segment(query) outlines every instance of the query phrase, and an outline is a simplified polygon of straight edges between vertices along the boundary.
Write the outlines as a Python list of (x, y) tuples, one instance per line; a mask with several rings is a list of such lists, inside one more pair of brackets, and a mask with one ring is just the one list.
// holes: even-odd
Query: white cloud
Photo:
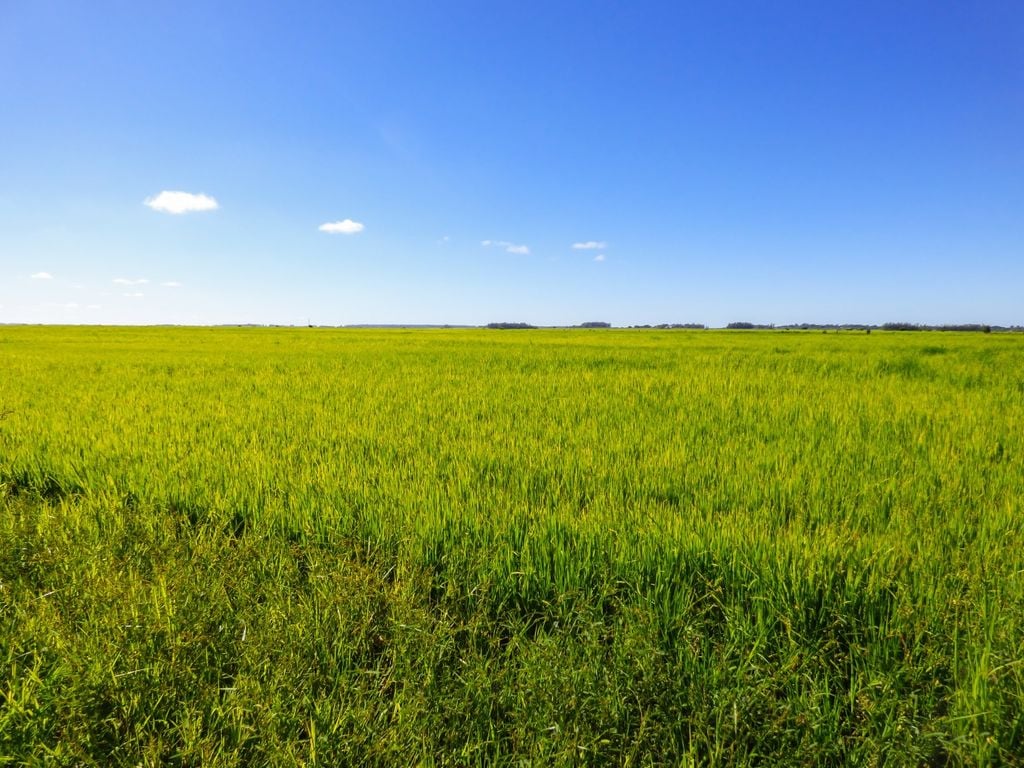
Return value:
[(603, 241), (586, 241), (584, 242), (577, 242), (572, 244), (571, 248), (578, 250), (599, 250), (607, 248), (607, 243)]
[(101, 305), (97, 304), (90, 304), (86, 306), (86, 309), (91, 310), (97, 310), (102, 308)]
[(606, 260), (606, 256), (603, 254), (599, 254), (595, 256), (593, 260), (596, 262), (603, 262)]
[(117, 278), (113, 280), (114, 284), (129, 286), (146, 284), (150, 281), (145, 278), (133, 279), (121, 278)]
[(161, 286), (171, 288), (177, 288), (182, 287), (182, 283), (178, 281), (166, 281), (161, 283)]
[(480, 242), (482, 246), (487, 247), (493, 246), (503, 248), (507, 253), (521, 255), (528, 255), (530, 251), (529, 247), (521, 244), (517, 244), (507, 241), (484, 240)]
[(50, 273), (43, 271), (32, 274), (30, 277), (33, 279), (46, 280), (50, 280), (54, 278)]
[(342, 234), (351, 235), (363, 231), (365, 227), (363, 223), (348, 219), (321, 224), (318, 228), (319, 231), (331, 234)]
[(144, 202), (145, 205), (156, 211), (178, 215), (190, 212), (215, 210), (219, 208), (218, 202), (212, 197), (202, 193), (196, 194), (180, 191), (170, 191), (164, 190), (154, 197), (147, 198)]
[(124, 297), (133, 298), (140, 298), (144, 296), (144, 294), (140, 292), (129, 292), (123, 294)]

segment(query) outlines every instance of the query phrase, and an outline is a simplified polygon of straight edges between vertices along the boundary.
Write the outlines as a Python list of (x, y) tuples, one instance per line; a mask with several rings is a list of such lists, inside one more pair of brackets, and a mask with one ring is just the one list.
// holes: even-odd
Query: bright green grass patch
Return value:
[(823, 764), (1010, 763), (1024, 748), (1024, 598), (1021, 516), (1024, 493), (1024, 339), (1010, 335), (668, 332), (2, 328), (0, 349), (0, 546), (0, 763), (240, 765), (265, 764)]

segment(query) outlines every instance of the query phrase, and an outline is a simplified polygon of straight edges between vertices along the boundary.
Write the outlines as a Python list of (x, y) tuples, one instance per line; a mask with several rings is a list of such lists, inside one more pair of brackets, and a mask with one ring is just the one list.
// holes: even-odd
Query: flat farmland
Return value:
[(0, 333), (0, 764), (233, 765), (464, 765), (1009, 764), (1024, 751), (1024, 335), (1005, 334), (734, 331), (10, 327)]

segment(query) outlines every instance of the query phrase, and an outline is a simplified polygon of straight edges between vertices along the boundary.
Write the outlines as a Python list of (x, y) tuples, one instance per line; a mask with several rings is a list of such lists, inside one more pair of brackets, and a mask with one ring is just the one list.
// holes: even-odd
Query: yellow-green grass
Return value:
[(885, 333), (88, 328), (0, 328), (0, 543), (0, 764), (520, 764), (1000, 764), (1024, 752), (1024, 336), (995, 334)]

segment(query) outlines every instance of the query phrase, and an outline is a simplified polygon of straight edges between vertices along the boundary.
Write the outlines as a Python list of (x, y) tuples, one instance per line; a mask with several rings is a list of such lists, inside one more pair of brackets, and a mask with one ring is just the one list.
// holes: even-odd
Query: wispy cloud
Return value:
[(319, 231), (331, 234), (343, 234), (350, 235), (362, 232), (365, 228), (365, 224), (349, 219), (345, 219), (339, 221), (322, 223), (318, 228)]
[(113, 281), (114, 284), (129, 286), (146, 284), (150, 281), (145, 278), (132, 279), (124, 278), (115, 278)]
[(508, 241), (492, 240), (482, 240), (481, 245), (485, 247), (496, 247), (503, 248), (507, 253), (521, 255), (529, 255), (531, 249), (526, 245), (513, 243)]
[(160, 283), (161, 286), (171, 288), (179, 288), (183, 286), (182, 282), (176, 281), (166, 281)]
[(128, 292), (128, 293), (121, 294), (125, 297), (132, 298), (139, 298), (144, 297), (144, 293), (140, 292)]
[(37, 272), (30, 275), (31, 279), (45, 280), (49, 280), (53, 279), (52, 274), (44, 271), (40, 271), (42, 272)]
[(606, 261), (606, 256), (603, 254), (599, 254), (594, 257), (593, 261), (598, 262), (602, 262)]
[(144, 201), (145, 205), (156, 211), (177, 215), (192, 212), (217, 210), (219, 205), (215, 198), (202, 193), (196, 194), (180, 191), (172, 191), (164, 190), (155, 196), (148, 198)]
[(603, 241), (584, 241), (571, 244), (571, 249), (582, 250), (601, 250), (607, 248), (607, 243)]

